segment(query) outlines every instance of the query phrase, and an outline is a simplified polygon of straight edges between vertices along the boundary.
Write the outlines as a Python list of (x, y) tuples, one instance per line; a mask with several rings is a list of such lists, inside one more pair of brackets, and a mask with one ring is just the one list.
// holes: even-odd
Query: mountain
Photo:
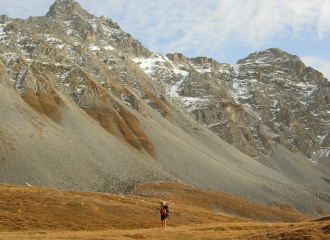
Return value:
[(163, 55), (151, 52), (111, 20), (95, 16), (82, 9), (78, 2), (71, 0), (56, 0), (45, 17), (31, 17), (25, 20), (0, 16), (0, 178), (0, 182), (11, 184), (29, 184), (63, 189), (120, 193), (129, 193), (140, 183), (169, 181), (183, 183), (204, 189), (212, 189), (232, 194), (260, 204), (271, 206), (274, 201), (283, 204), (288, 204), (300, 212), (316, 216), (330, 213), (330, 170), (329, 166), (330, 136), (329, 82), (317, 71), (304, 65), (298, 57), (277, 49), (271, 49), (252, 54), (233, 65), (221, 63), (206, 57), (188, 58), (179, 53)]
[(148, 58), (133, 58), (154, 81), (158, 80), (165, 84), (168, 94), (183, 107), (199, 122), (206, 125), (220, 137), (240, 150), (252, 157), (257, 157), (261, 153), (268, 155), (274, 150), (275, 144), (279, 143), (292, 152), (301, 152), (307, 157), (314, 160), (324, 155), (329, 156), (329, 133), (329, 99), (330, 83), (317, 71), (304, 65), (299, 58), (278, 49), (269, 49), (265, 51), (254, 53), (232, 65), (218, 63), (214, 60), (203, 57), (188, 59), (181, 54), (174, 53), (163, 56), (158, 54)]

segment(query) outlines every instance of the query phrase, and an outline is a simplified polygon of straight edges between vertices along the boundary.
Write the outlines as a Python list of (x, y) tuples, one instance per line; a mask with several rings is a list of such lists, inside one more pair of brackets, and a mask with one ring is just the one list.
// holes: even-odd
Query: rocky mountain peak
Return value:
[(4, 22), (9, 20), (7, 19), (9, 19), (7, 15), (0, 15), (0, 21)]
[(240, 60), (236, 63), (239, 64), (244, 65), (248, 65), (244, 67), (258, 67), (258, 75), (257, 79), (261, 80), (262, 75), (264, 72), (273, 73), (279, 69), (279, 67), (287, 74), (301, 78), (306, 74), (306, 67), (299, 57), (295, 55), (290, 54), (286, 52), (276, 48), (271, 48), (264, 51), (256, 52), (251, 54), (246, 58)]
[(247, 57), (238, 61), (237, 64), (242, 64), (256, 62), (256, 61), (259, 62), (278, 61), (278, 60), (285, 61), (291, 61), (302, 62), (298, 56), (290, 54), (277, 48), (271, 48), (263, 51), (252, 53)]
[(74, 1), (75, 0), (56, 0), (52, 6), (50, 7), (48, 12), (45, 16), (51, 19), (59, 19), (66, 20), (72, 16), (72, 15), (79, 14), (90, 16), (92, 15), (83, 9), (79, 3)]

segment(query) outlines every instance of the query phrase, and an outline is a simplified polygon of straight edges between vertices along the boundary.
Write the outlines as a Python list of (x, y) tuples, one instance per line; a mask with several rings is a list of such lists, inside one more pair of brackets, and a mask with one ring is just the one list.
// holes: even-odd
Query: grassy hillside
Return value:
[[(0, 239), (226, 239), (230, 238), (253, 239), (299, 239), (303, 236), (307, 239), (320, 239), (329, 237), (330, 229), (330, 218), (326, 217), (314, 220), (311, 216), (301, 214), (286, 206), (283, 210), (255, 204), (228, 194), (212, 191), (202, 191), (186, 185), (169, 183), (151, 183), (139, 186), (134, 190), (133, 194), (144, 195), (145, 197), (134, 195), (118, 195), (101, 193), (66, 191), (47, 188), (22, 186), (0, 185)], [(159, 202), (165, 199), (170, 207), (170, 215), (167, 229), (162, 230), (159, 215)], [(222, 212), (232, 213), (230, 215)]]

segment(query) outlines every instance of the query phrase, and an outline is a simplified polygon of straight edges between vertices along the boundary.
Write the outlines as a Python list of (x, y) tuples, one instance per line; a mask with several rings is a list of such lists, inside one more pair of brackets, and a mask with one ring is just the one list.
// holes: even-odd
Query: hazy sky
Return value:
[[(189, 57), (205, 56), (215, 59), (219, 62), (228, 63), (236, 63), (239, 59), (247, 57), (251, 52), (262, 51), (269, 48), (278, 48), (292, 54), (299, 56), (305, 64), (319, 70), (330, 80), (330, 0), (197, 0), (77, 0), (84, 9), (98, 17), (102, 15), (118, 23), (122, 30), (131, 34), (150, 50), (164, 54), (174, 52), (180, 52)], [(5, 14), (12, 18), (21, 18), (25, 19), (31, 16), (44, 16), (55, 0), (0, 0), (0, 15)]]

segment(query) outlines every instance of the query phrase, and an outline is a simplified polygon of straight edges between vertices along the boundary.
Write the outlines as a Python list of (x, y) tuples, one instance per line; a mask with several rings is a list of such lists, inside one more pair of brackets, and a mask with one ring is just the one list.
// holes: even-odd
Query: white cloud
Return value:
[(326, 78), (330, 80), (330, 61), (327, 61), (323, 59), (319, 56), (307, 56), (299, 58), (306, 64), (304, 65), (309, 66), (317, 70), (322, 73)]
[(325, 37), (325, 35), (329, 34), (330, 30), (330, 1), (323, 1), (320, 6), (320, 11), (321, 13), (319, 18), (317, 21), (316, 25), (318, 32), (318, 34), (321, 39)]
[(152, 50), (164, 53), (175, 51), (189, 51), (197, 55), (201, 53), (209, 53), (228, 44), (243, 44), (256, 49), (271, 43), (288, 38), (299, 38), (303, 35), (315, 36), (321, 40), (330, 35), (330, 0), (269, 0), (265, 1), (257, 0), (210, 0), (206, 1), (194, 0), (156, 0), (152, 1), (146, 0), (138, 0), (132, 1), (128, 0), (98, 1), (98, 5), (93, 1), (81, 0), (81, 5), (97, 15), (104, 15), (118, 21), (123, 30), (129, 32), (135, 37), (139, 39)]

